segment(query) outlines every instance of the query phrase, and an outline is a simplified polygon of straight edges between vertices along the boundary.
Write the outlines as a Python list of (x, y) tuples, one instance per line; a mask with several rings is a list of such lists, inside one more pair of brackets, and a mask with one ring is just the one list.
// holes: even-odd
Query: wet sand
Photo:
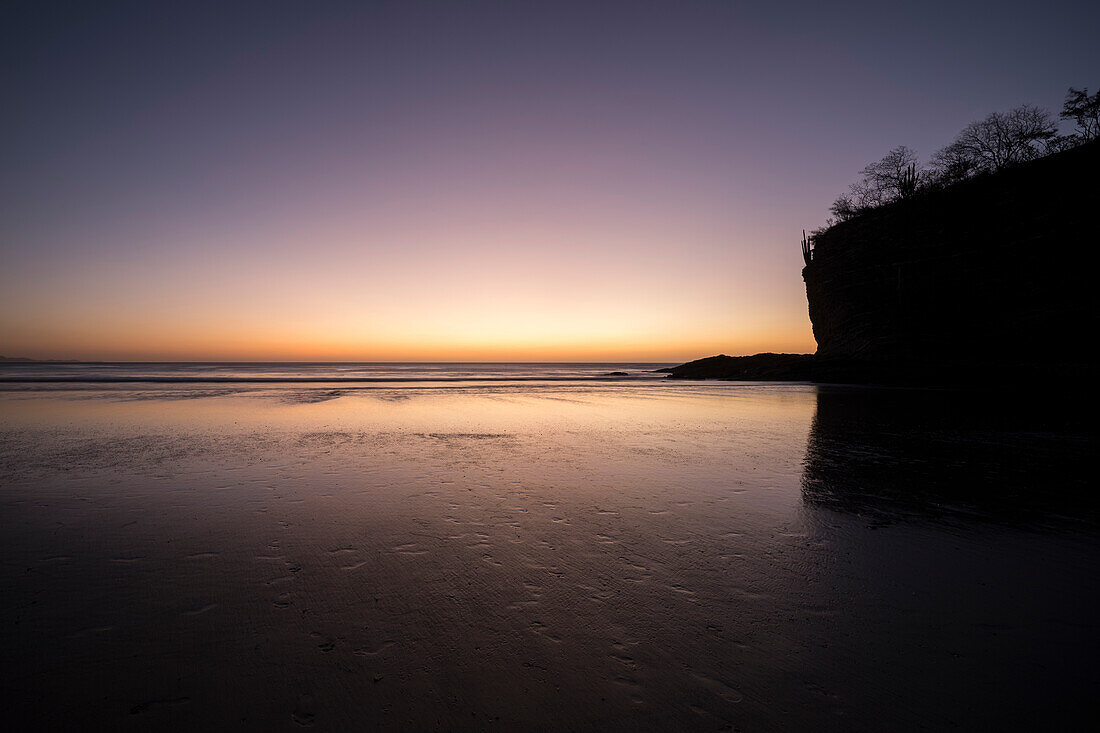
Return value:
[(1097, 685), (1098, 533), (1087, 473), (1096, 440), (1077, 428), (946, 408), (955, 401), (902, 392), (787, 385), (660, 385), (502, 385), (464, 388), (212, 387), (11, 390), (0, 392), (1, 642), (10, 719), (44, 729), (391, 729), (894, 730), (1059, 727), (1087, 716)]

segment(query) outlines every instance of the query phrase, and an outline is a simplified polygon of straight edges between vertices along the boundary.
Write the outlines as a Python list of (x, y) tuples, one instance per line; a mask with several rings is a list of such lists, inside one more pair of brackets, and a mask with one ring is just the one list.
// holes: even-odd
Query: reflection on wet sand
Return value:
[(1100, 502), (1093, 488), (1096, 433), (1086, 425), (1083, 412), (1053, 399), (1018, 396), (1007, 401), (1002, 393), (941, 390), (908, 390), (819, 387), (809, 439), (801, 490), (808, 505), (850, 512), (883, 522), (917, 518), (947, 522), (1000, 521), (1036, 529), (1048, 524), (1096, 523)]
[(10, 717), (53, 729), (357, 729), (798, 730), (907, 730), (1065, 724), (1084, 706), (1097, 682), (1089, 651), (1096, 637), (1097, 534), (1083, 525), (1061, 534), (993, 523), (922, 521), (941, 499), (891, 489), (889, 465), (950, 460), (919, 447), (932, 417), (899, 412), (889, 391), (821, 391), (805, 385), (653, 385), (371, 389), (248, 388), (181, 399), (149, 389), (0, 395), (0, 507), (6, 522), (0, 538), (0, 643), (11, 661), (1, 680), (14, 701)]

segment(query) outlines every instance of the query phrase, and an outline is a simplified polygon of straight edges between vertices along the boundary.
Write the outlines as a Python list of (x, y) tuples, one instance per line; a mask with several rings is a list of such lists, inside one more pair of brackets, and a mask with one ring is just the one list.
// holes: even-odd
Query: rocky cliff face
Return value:
[(819, 358), (862, 362), (893, 370), (927, 369), (931, 366), (992, 368), (1012, 364), (1057, 364), (1073, 370), (1093, 363), (1084, 356), (1100, 326), (1093, 275), (1100, 238), (1100, 144), (1094, 143), (991, 176), (975, 179), (940, 192), (896, 203), (835, 226), (816, 238), (812, 261), (802, 270)]

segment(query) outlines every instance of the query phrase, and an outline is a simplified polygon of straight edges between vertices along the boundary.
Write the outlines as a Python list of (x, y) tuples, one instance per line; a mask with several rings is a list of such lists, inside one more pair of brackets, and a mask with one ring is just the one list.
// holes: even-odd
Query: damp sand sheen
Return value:
[[(1096, 689), (1098, 543), (1092, 503), (1078, 501), (1095, 445), (1090, 435), (950, 421), (935, 435), (899, 403), (928, 403), (894, 391), (791, 384), (678, 383), (649, 379), (599, 381), (589, 371), (576, 378), (334, 383), (180, 382), (6, 382), (0, 392), (4, 684), (17, 717), (45, 729), (78, 726), (131, 730), (257, 729), (826, 730), (889, 730), (1055, 723), (1073, 718)], [(961, 482), (976, 489), (958, 500), (944, 499)]]

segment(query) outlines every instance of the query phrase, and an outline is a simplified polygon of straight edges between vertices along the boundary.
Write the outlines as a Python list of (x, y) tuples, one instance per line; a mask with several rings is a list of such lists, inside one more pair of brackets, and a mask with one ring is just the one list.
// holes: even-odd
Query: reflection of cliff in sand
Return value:
[(972, 520), (1041, 526), (1069, 521), (1096, 522), (1100, 505), (1092, 488), (1092, 464), (1096, 446), (1095, 434), (1069, 411), (1073, 397), (1064, 395), (1027, 400), (1006, 393), (917, 390), (822, 388), (818, 390), (817, 411), (811, 427), (802, 483), (803, 500), (810, 505), (858, 514), (882, 521), (915, 518), (954, 522)]

